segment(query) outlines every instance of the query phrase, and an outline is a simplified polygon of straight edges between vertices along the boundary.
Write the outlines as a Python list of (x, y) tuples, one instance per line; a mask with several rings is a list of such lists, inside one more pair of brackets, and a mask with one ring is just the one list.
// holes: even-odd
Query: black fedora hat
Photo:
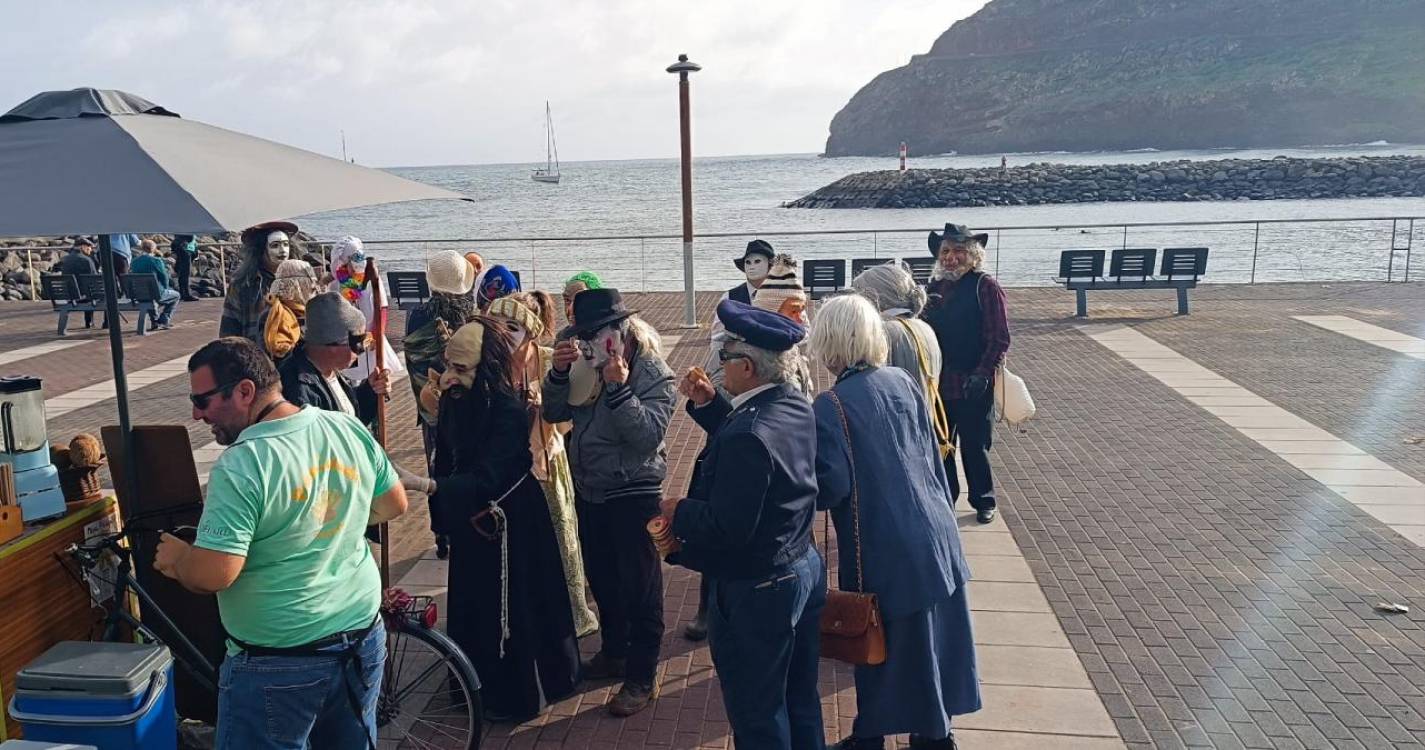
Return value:
[(746, 258), (752, 255), (762, 255), (766, 257), (769, 263), (775, 258), (775, 252), (771, 244), (764, 240), (760, 239), (754, 239), (748, 243), (743, 256), (734, 260), (735, 266), (740, 270), (744, 270), (744, 265)]
[(958, 243), (966, 243), (972, 241), (978, 242), (982, 247), (988, 244), (990, 234), (986, 233), (971, 234), (965, 225), (946, 223), (942, 234), (931, 231), (928, 236), (928, 246), (932, 256), (938, 256), (942, 243), (947, 240)]
[(586, 289), (574, 296), (573, 313), (575, 321), (572, 331), (576, 336), (593, 333), (604, 327), (627, 318), (639, 311), (628, 310), (623, 303), (619, 290), (613, 288)]

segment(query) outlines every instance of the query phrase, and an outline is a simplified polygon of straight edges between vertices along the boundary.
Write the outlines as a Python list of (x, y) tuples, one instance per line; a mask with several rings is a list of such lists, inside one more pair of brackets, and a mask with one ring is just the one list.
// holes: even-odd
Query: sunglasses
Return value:
[(370, 334), (365, 333), (361, 334), (348, 334), (346, 342), (333, 342), (325, 344), (325, 346), (337, 346), (346, 345), (355, 354), (361, 354), (366, 352), (371, 349), (372, 343)]
[(749, 359), (748, 355), (734, 352), (730, 352), (723, 350), (719, 350), (718, 355), (719, 362), (724, 363), (724, 364), (729, 361), (739, 359)]
[(210, 390), (203, 393), (189, 395), (190, 400), (194, 407), (199, 410), (207, 410), (211, 398), (221, 392), (227, 397), (231, 392), (242, 380), (239, 380), (218, 386)]

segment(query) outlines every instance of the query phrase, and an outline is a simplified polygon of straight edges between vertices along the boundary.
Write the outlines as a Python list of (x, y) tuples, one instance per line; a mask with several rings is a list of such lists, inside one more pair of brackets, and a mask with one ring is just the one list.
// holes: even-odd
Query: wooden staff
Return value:
[[(381, 283), (374, 258), (368, 256), (364, 273), (364, 281), (370, 288), (369, 293), (373, 295), (373, 308), (375, 312), (371, 328), (369, 332), (375, 352), (375, 370), (385, 371), (385, 346), (386, 311), (382, 304)], [(378, 525), (378, 537), (380, 548), (379, 566), (383, 590), (390, 585), (389, 530), (388, 523), (384, 522)], [(384, 451), (387, 441), (387, 427), (386, 396), (378, 395), (376, 402), (377, 417), (373, 432), (376, 439)]]

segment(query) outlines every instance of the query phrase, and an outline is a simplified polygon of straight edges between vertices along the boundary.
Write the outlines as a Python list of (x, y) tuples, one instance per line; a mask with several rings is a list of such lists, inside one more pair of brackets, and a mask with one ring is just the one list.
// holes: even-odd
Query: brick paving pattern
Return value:
[[(1130, 747), (1375, 748), (1420, 746), (1425, 731), (1424, 551), (1077, 330), (1071, 294), (1055, 289), (1009, 290), (1014, 342), (1009, 365), (1028, 381), (1041, 411), (1023, 430), (998, 429), (993, 457), (1006, 522), (1121, 735)], [(1174, 317), (1171, 294), (1119, 292), (1090, 299), (1091, 321), (1123, 323), (1424, 481), (1425, 446), (1406, 441), (1425, 432), (1425, 363), (1290, 319), (1292, 315), (1343, 315), (1419, 337), (1425, 316), (1425, 287), (1419, 284), (1208, 286), (1194, 292), (1191, 317)], [(619, 722), (601, 711), (612, 688), (598, 684), (533, 723), (494, 731), (490, 747), (729, 747), (730, 740), (707, 647), (682, 640), (681, 627), (696, 609), (696, 579), (682, 568), (667, 568), (664, 695), (651, 710)], [(0, 367), (0, 374), (28, 372), (45, 377), (47, 395), (64, 393), (111, 378), (106, 340), (101, 340)], [(125, 338), (130, 373), (191, 351), (214, 334), (218, 302), (185, 303), (174, 331)], [(147, 386), (131, 400), (135, 424), (185, 423), (196, 448), (212, 440), (205, 427), (189, 420), (184, 377)], [(676, 372), (703, 361), (707, 333), (677, 331), (683, 309), (678, 295), (638, 295), (634, 304), (666, 334), (681, 336), (668, 357)], [(0, 351), (55, 341), (48, 305), (15, 303), (0, 308)], [(821, 677), (829, 739), (846, 735), (855, 709), (849, 669), (824, 661)], [(669, 430), (669, 494), (683, 491), (703, 435), (679, 410)], [(431, 547), (423, 502), (392, 528), (396, 579)], [(413, 468), (421, 463), (409, 387), (402, 383), (391, 403), (393, 456)], [(56, 440), (115, 421), (112, 400), (71, 412), (49, 424)], [(998, 747), (994, 732), (964, 733), (963, 747)], [(1381, 600), (1413, 604), (1409, 615), (1382, 615), (1372, 609)], [(1078, 747), (1065, 737), (1042, 735), (1044, 747)], [(706, 320), (717, 295), (702, 294), (699, 319)], [(100, 333), (71, 328), (71, 339), (100, 338)], [(591, 654), (597, 635), (582, 644)]]

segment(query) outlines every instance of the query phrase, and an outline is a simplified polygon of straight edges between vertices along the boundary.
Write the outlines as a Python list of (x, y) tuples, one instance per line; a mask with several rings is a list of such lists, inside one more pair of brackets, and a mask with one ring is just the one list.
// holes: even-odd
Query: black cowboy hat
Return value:
[(966, 226), (950, 223), (945, 223), (943, 233), (931, 231), (928, 236), (928, 245), (931, 255), (938, 257), (940, 248), (943, 242), (947, 240), (957, 243), (966, 243), (972, 241), (978, 242), (982, 247), (988, 244), (989, 234), (985, 233), (971, 234)]
[(764, 240), (760, 239), (754, 239), (747, 245), (743, 256), (734, 260), (735, 266), (740, 270), (744, 270), (744, 263), (747, 257), (751, 255), (763, 255), (768, 259), (769, 265), (775, 256), (775, 252), (771, 244)]
[(292, 222), (286, 221), (268, 221), (247, 228), (242, 231), (241, 235), (244, 240), (249, 237), (260, 233), (264, 235), (277, 231), (281, 231), (289, 235), (289, 237), (294, 237), (298, 231), (298, 226)]
[(575, 295), (573, 303), (573, 315), (576, 322), (571, 331), (576, 335), (593, 333), (604, 327), (630, 317), (639, 311), (629, 311), (624, 305), (619, 290), (612, 288), (584, 290)]

